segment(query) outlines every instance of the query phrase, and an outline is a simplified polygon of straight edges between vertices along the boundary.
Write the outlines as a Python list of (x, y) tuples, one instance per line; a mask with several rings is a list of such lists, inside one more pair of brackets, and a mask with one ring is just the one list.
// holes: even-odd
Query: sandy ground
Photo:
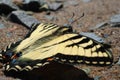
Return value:
[[(79, 20), (72, 24), (73, 28), (78, 32), (90, 32), (90, 28), (91, 28), (98, 24), (99, 23), (107, 21), (109, 21), (111, 16), (120, 13), (120, 0), (92, 0), (92, 1), (87, 3), (82, 1), (83, 0), (75, 0), (79, 2), (79, 4), (75, 6), (69, 5), (67, 7), (67, 5), (62, 9), (56, 12), (51, 12), (51, 15), (55, 16), (54, 19), (50, 20), (46, 19), (45, 16), (46, 12), (37, 13), (33, 13), (33, 17), (34, 16), (39, 20), (42, 22), (49, 22), (54, 23), (60, 25), (66, 24), (71, 17), (73, 13), (75, 14), (74, 19), (76, 19), (82, 15), (82, 13), (86, 13), (84, 14), (86, 15)], [(5, 24), (6, 27), (2, 29), (0, 29), (0, 49), (4, 49), (6, 46), (12, 42), (17, 41), (23, 38), (28, 31), (26, 28), (21, 25), (11, 22), (5, 18), (1, 17), (0, 16), (0, 21)], [(105, 34), (109, 35), (108, 36), (104, 38), (108, 44), (112, 45), (112, 50), (114, 57), (114, 61), (116, 61), (120, 55), (120, 28), (118, 27), (110, 27), (109, 25), (107, 26), (106, 26), (101, 29), (97, 29), (93, 31), (93, 32), (102, 37), (104, 37)], [(93, 77), (97, 76), (101, 76), (100, 80), (120, 80), (120, 66), (119, 66), (115, 64), (111, 68), (107, 67), (98, 67), (82, 65), (77, 66), (78, 68), (82, 67), (83, 68), (89, 68), (91, 69), (90, 76)], [(5, 77), (1, 70), (0, 73), (1, 77), (0, 80), (13, 80), (13, 78), (9, 78)]]

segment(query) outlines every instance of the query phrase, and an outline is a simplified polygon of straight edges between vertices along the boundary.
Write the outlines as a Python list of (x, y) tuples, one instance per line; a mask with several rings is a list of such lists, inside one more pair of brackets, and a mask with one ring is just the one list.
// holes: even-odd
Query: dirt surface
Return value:
[[(75, 0), (79, 2), (79, 4), (75, 6), (71, 5), (67, 5), (63, 8), (60, 10), (55, 12), (51, 12), (50, 16), (51, 15), (55, 17), (51, 20), (48, 19), (44, 16), (46, 16), (46, 12), (41, 12), (33, 13), (32, 15), (42, 22), (48, 23), (49, 22), (54, 23), (60, 25), (66, 24), (73, 14), (74, 13), (75, 15), (73, 19), (76, 19), (82, 15), (83, 12), (86, 15), (79, 20), (72, 24), (73, 28), (78, 32), (90, 32), (90, 28), (91, 28), (98, 24), (99, 23), (107, 21), (109, 21), (111, 16), (120, 13), (120, 0), (93, 0), (89, 2), (84, 2), (81, 0)], [(12, 42), (14, 42), (23, 39), (23, 38), (28, 31), (28, 29), (23, 26), (22, 25), (11, 22), (4, 17), (2, 16), (0, 16), (0, 22), (2, 22), (7, 27), (0, 29), (0, 50), (5, 49), (6, 46)], [(114, 61), (116, 61), (120, 55), (120, 27), (110, 27), (109, 25), (104, 27), (103, 28), (94, 30), (93, 32), (102, 37), (106, 40), (106, 42), (112, 45), (112, 52), (114, 57)], [(82, 65), (77, 65), (78, 68), (90, 68), (91, 70), (90, 75), (88, 76), (94, 77), (99, 76), (101, 77), (100, 80), (120, 80), (120, 66), (119, 66), (116, 64), (111, 67), (99, 67), (84, 65), (80, 64)], [(0, 80), (15, 80), (12, 78), (5, 77), (3, 73), (1, 68), (0, 75), (1, 75)], [(109, 35), (106, 37), (104, 37), (105, 34)]]

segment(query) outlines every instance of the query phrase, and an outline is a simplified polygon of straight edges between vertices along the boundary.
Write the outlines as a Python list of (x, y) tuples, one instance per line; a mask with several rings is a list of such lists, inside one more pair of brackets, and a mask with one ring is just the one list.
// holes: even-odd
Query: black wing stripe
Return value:
[(89, 46), (84, 47), (84, 49), (88, 49), (91, 48), (91, 49), (95, 46), (97, 45), (94, 41), (92, 45), (87, 45)]
[(56, 26), (57, 27), (59, 25), (53, 24), (50, 23), (49, 25), (49, 23), (47, 24), (48, 23), (43, 24), (44, 28), (44, 29)]
[(89, 49), (94, 47), (94, 45), (89, 45), (85, 47), (83, 48), (85, 49)]
[[(71, 39), (61, 41), (57, 43), (52, 44), (48, 46), (42, 47), (45, 48), (50, 47), (56, 45), (66, 42), (70, 40), (75, 37), (77, 36), (75, 35), (71, 37)], [(65, 33), (65, 35), (66, 35), (66, 34)], [(63, 34), (63, 36), (64, 36), (64, 35)], [(70, 38), (70, 37), (69, 36), (69, 38)]]
[[(67, 45), (67, 47), (74, 46), (80, 44), (86, 43), (90, 41), (90, 39), (86, 38), (84, 40), (83, 38), (80, 42), (71, 44), (69, 45)], [(74, 42), (74, 41), (73, 40), (73, 42)]]
[(77, 36), (69, 37), (68, 35), (68, 39), (67, 39), (63, 41), (59, 42), (59, 44), (62, 43), (66, 42), (66, 41), (78, 39), (83, 37), (79, 35), (75, 35)]
[(46, 30), (47, 29), (49, 31), (55, 28), (59, 28), (58, 27), (57, 25), (47, 25), (49, 26), (44, 25), (45, 27), (42, 31)]

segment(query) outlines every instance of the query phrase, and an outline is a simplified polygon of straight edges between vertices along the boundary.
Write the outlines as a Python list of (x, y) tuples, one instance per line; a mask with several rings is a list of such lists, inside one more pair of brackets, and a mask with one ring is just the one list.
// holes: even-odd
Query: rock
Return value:
[(6, 35), (7, 37), (11, 37), (12, 35), (12, 33), (11, 32), (7, 32)]
[(108, 22), (103, 22), (98, 24), (94, 27), (90, 28), (90, 30), (93, 30), (104, 27), (104, 26), (108, 25)]
[(0, 76), (0, 80), (5, 80), (7, 79), (3, 76)]
[(64, 2), (64, 5), (65, 7), (70, 6), (76, 6), (80, 3), (76, 0), (72, 0)]
[(42, 5), (41, 6), (39, 9), (39, 11), (49, 11), (49, 7), (47, 3), (46, 3)]
[(23, 25), (30, 29), (31, 29), (31, 27), (35, 24), (39, 24), (41, 22), (39, 21), (35, 18), (32, 16), (27, 15), (24, 11), (14, 11), (9, 15), (9, 19), (12, 21)]
[(55, 17), (51, 15), (45, 15), (45, 18), (52, 21), (52, 19), (53, 21)]
[(22, 6), (20, 6), (21, 9), (26, 10), (35, 11), (39, 11), (39, 7), (40, 7), (42, 3), (43, 5), (42, 1), (38, 0), (23, 0), (22, 4), (23, 2)]
[(8, 77), (1, 75), (0, 76), (0, 80), (17, 80), (17, 79), (9, 77)]
[(100, 80), (101, 76), (96, 76), (95, 75), (94, 80)]
[(117, 63), (115, 64), (118, 64), (120, 67), (120, 56), (119, 59)]
[(91, 2), (91, 0), (81, 0), (84, 2)]
[(4, 13), (2, 14), (8, 14), (13, 11), (19, 9), (16, 5), (12, 3), (12, 0), (0, 0), (0, 14)]
[(106, 42), (100, 37), (93, 33), (89, 32), (82, 32), (79, 34), (86, 36), (95, 40), (101, 43), (102, 43)]
[(61, 8), (62, 8), (63, 4), (62, 6), (62, 3), (58, 2), (50, 3), (45, 0), (23, 0), (22, 5), (18, 6), (22, 9), (25, 10), (29, 11), (28, 10), (37, 12), (40, 11), (45, 11), (51, 9), (49, 10), (55, 11)]
[(69, 18), (68, 21), (70, 24), (75, 21), (74, 20), (73, 18)]
[(56, 11), (64, 6), (63, 5), (62, 3), (49, 3), (48, 5), (50, 10), (55, 11)]
[(109, 37), (109, 35), (107, 34), (103, 34), (104, 39), (105, 38)]
[(0, 29), (1, 29), (5, 28), (4, 24), (0, 23)]
[(110, 18), (110, 22), (111, 26), (116, 27), (118, 27), (119, 26), (120, 28), (120, 14), (116, 14), (118, 15), (115, 15)]
[(90, 68), (84, 68), (82, 69), (86, 74), (90, 74), (91, 70)]
[(60, 3), (66, 1), (64, 0), (56, 0), (54, 1), (59, 3), (60, 1)]

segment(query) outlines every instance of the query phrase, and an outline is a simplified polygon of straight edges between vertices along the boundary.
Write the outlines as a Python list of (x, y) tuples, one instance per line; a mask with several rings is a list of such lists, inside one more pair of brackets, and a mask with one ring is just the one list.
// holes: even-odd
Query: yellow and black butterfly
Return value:
[(8, 46), (6, 50), (1, 53), (1, 57), (4, 64), (5, 62), (5, 67), (4, 67), (6, 71), (14, 70), (18, 71), (19, 70), (31, 70), (38, 67), (50, 63), (48, 62), (54, 60), (63, 63), (83, 63), (93, 65), (99, 65), (101, 66), (108, 65), (112, 64), (113, 60), (113, 56), (111, 52), (110, 50), (109, 52), (109, 47), (102, 43), (100, 43), (88, 37), (81, 35), (77, 33), (72, 32), (72, 30), (71, 28), (62, 26), (61, 28), (60, 26), (50, 23), (40, 23), (39, 25), (33, 28), (27, 36), (23, 40), (16, 43), (14, 43)]

